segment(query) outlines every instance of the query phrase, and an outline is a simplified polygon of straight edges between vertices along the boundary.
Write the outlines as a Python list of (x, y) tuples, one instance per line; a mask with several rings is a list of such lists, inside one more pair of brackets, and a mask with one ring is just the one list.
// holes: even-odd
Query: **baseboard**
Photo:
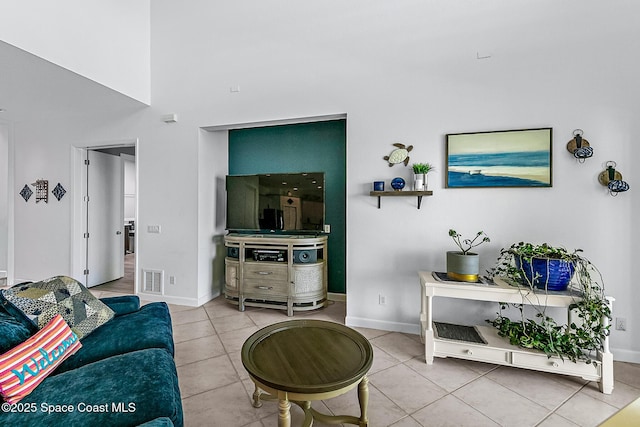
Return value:
[(169, 304), (179, 305), (191, 307), (198, 307), (219, 296), (220, 292), (215, 293), (211, 293), (197, 299), (193, 298), (178, 297), (165, 295), (153, 294), (141, 292), (137, 294), (141, 300), (155, 302), (165, 302)]
[(327, 299), (331, 301), (344, 302), (346, 302), (346, 294), (342, 293), (333, 293), (329, 292), (327, 295)]
[(154, 302), (165, 302), (169, 304), (181, 305), (185, 306), (194, 307), (198, 307), (198, 300), (194, 298), (176, 297), (164, 295), (145, 293), (141, 292), (137, 294), (141, 300), (145, 301)]
[(638, 351), (619, 349), (611, 348), (611, 353), (612, 351), (614, 357), (614, 361), (626, 362), (633, 363), (640, 363), (640, 352)]
[(220, 289), (216, 292), (207, 294), (206, 296), (201, 297), (197, 300), (198, 306), (200, 306), (216, 298), (221, 295)]
[(419, 335), (420, 331), (418, 324), (411, 324), (396, 322), (385, 321), (349, 316), (345, 317), (345, 325), (352, 327), (358, 327), (381, 330), (394, 332), (398, 332)]

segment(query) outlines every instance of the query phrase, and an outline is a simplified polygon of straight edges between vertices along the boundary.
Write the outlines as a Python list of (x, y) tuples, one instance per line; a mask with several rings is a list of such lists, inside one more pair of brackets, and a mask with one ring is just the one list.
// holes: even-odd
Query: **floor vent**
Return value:
[(143, 270), (143, 292), (148, 293), (163, 294), (164, 276), (164, 271), (158, 270)]

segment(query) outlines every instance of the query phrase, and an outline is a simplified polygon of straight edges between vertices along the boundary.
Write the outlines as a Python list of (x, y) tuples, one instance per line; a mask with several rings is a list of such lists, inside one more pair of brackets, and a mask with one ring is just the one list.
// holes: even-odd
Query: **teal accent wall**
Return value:
[(346, 119), (329, 121), (233, 130), (229, 131), (229, 175), (238, 175), (268, 173), (316, 172), (325, 172), (325, 222), (331, 226), (328, 242), (328, 291), (336, 293), (346, 293)]

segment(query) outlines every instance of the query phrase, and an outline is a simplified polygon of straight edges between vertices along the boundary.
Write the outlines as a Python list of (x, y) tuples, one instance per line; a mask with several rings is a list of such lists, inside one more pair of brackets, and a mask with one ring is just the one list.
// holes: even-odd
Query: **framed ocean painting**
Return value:
[(446, 188), (491, 187), (552, 187), (552, 128), (530, 129), (450, 134), (446, 134)]

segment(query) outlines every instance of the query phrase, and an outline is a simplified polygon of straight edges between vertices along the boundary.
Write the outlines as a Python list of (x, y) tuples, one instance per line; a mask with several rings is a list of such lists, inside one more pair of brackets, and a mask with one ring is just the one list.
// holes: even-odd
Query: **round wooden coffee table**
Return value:
[[(290, 402), (294, 402), (304, 410), (305, 416), (304, 426), (310, 426), (315, 418), (321, 422), (334, 424), (343, 423), (367, 426), (368, 382), (366, 375), (372, 364), (373, 358), (373, 350), (367, 339), (356, 331), (338, 323), (315, 320), (293, 320), (270, 325), (256, 332), (245, 341), (242, 348), (242, 362), (256, 386), (253, 398), (253, 407), (261, 407), (262, 391), (269, 393), (263, 398), (279, 400), (279, 412), (278, 427), (287, 427), (291, 425)], [(350, 416), (331, 416), (320, 413), (312, 408), (310, 402), (316, 400), (325, 400), (345, 393), (358, 385), (358, 397), (360, 409), (360, 417)]]

